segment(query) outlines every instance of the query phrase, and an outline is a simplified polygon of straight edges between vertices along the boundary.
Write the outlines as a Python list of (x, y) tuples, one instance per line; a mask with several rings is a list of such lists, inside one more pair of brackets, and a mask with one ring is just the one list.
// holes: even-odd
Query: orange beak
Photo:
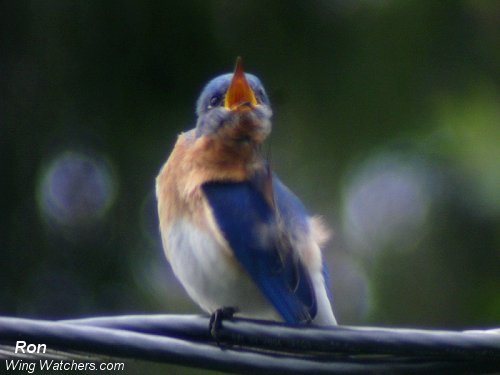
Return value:
[(229, 87), (226, 93), (224, 101), (224, 106), (226, 109), (233, 110), (238, 108), (243, 105), (247, 108), (256, 105), (257, 101), (255, 95), (246, 78), (243, 70), (241, 57), (237, 57), (236, 64), (233, 77)]

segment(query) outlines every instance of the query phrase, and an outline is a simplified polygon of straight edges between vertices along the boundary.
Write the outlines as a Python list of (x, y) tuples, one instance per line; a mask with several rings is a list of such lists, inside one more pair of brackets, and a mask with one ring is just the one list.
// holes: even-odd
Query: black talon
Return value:
[(209, 323), (209, 333), (216, 342), (219, 347), (221, 346), (220, 339), (220, 334), (219, 332), (222, 325), (222, 321), (225, 319), (231, 319), (237, 311), (237, 309), (233, 307), (223, 307), (218, 309), (211, 315)]

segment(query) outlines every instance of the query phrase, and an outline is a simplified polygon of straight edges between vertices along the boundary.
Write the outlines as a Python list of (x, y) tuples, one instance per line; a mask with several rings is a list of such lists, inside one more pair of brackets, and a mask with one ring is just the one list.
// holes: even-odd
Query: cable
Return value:
[(286, 324), (242, 319), (224, 320), (220, 329), (221, 348), (217, 345), (209, 334), (207, 317), (187, 315), (142, 315), (92, 318), (56, 322), (52, 321), (14, 318), (0, 318), (0, 342), (13, 347), (16, 340), (45, 344), (59, 353), (67, 351), (69, 359), (74, 352), (168, 363), (236, 373), (283, 374), (351, 374), (375, 372), (416, 373), (434, 372), (447, 373), (460, 373), (500, 371), (500, 335), (494, 331), (474, 331), (466, 332), (357, 327), (318, 327), (308, 326), (294, 327)]

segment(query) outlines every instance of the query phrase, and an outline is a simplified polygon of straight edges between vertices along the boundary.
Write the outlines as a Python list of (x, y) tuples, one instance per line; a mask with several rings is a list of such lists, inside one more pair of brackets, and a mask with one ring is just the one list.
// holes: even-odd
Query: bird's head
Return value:
[(272, 115), (269, 100), (262, 84), (255, 75), (244, 73), (240, 57), (236, 62), (234, 73), (225, 74), (212, 79), (204, 88), (197, 102), (196, 112), (198, 116), (196, 131), (197, 136), (215, 136), (226, 142), (251, 142), (259, 144), (268, 136), (271, 130), (271, 124), (270, 119)]

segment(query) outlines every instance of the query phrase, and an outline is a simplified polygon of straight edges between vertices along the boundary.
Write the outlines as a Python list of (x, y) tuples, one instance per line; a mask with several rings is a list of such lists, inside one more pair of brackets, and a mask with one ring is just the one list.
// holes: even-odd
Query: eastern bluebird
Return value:
[(197, 102), (196, 112), (198, 117), (195, 128), (179, 135), (176, 145), (156, 179), (156, 190), (163, 248), (174, 272), (192, 299), (205, 311), (212, 314), (222, 307), (232, 307), (242, 316), (261, 319), (281, 320), (290, 323), (311, 322), (315, 324), (332, 325), (337, 324), (330, 303), (326, 269), (320, 249), (328, 234), (318, 218), (309, 216), (301, 201), (286, 187), (270, 169), (268, 162), (261, 154), (260, 147), (271, 131), (271, 110), (269, 100), (261, 82), (256, 76), (244, 73), (239, 58), (234, 73), (218, 76), (207, 84)]

